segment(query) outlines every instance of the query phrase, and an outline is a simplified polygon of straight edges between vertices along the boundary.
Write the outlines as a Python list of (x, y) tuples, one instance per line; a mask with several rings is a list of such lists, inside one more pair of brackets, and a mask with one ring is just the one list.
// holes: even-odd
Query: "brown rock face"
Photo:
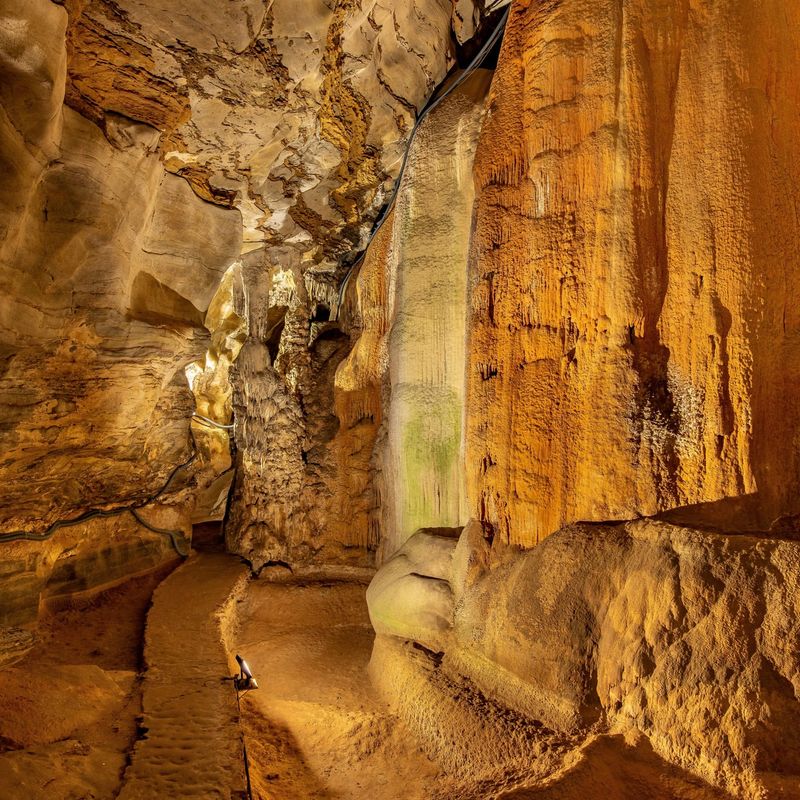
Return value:
[(509, 541), (530, 546), (568, 521), (622, 519), (677, 510), (685, 518), (736, 526), (767, 525), (780, 514), (797, 511), (800, 363), (793, 297), (799, 296), (798, 225), (794, 211), (800, 179), (797, 81), (800, 11), (783, 3), (696, 3), (680, 0), (645, 0), (623, 3), (574, 1), (514, 3), (476, 159), (476, 225), (472, 253), (467, 423), (467, 474), (471, 509)]
[[(333, 561), (368, 564), (375, 550), (388, 555), (420, 525), (455, 525), (464, 520), (461, 408), (464, 394), (466, 264), (471, 220), (472, 186), (471, 167), (490, 75), (483, 70), (456, 89), (423, 121), (412, 146), (395, 207), (373, 241), (349, 288), (340, 323), (352, 333), (345, 337), (337, 325), (309, 317), (308, 308), (326, 309), (306, 279), (301, 283), (295, 271), (273, 271), (272, 284), (250, 298), (269, 296), (270, 312), (256, 320), (251, 311), (251, 336), (236, 364), (237, 418), (248, 420), (241, 428), (237, 478), (228, 533), (229, 546), (254, 561)], [(253, 266), (251, 287), (259, 280)]]
[[(48, 2), (4, 4), (0, 40), (3, 112), (0, 128), (0, 171), (5, 189), (0, 200), (0, 276), (3, 298), (0, 308), (0, 407), (3, 480), (0, 531), (20, 529), (39, 534), (57, 520), (73, 518), (91, 508), (110, 509), (146, 502), (192, 454), (189, 426), (194, 403), (183, 369), (210, 346), (205, 313), (226, 270), (241, 252), (241, 214), (202, 202), (184, 181), (165, 172), (157, 154), (158, 131), (122, 116), (107, 116), (105, 133), (64, 104), (66, 11)], [(169, 544), (127, 516), (97, 519), (59, 533), (44, 546), (32, 542), (4, 545), (16, 590), (10, 591), (3, 617), (28, 622), (37, 612), (39, 597), (85, 591), (151, 567), (169, 551)], [(199, 431), (194, 468), (175, 473), (168, 496), (142, 510), (141, 517), (158, 526), (188, 532), (194, 491), (210, 481), (218, 468), (210, 457), (217, 435)]]
[[(264, 558), (308, 560), (321, 549), (328, 560), (363, 561), (367, 540), (343, 519), (325, 544), (330, 476), (347, 456), (325, 448), (336, 432), (333, 396), (334, 371), (349, 349), (348, 337), (326, 322), (346, 255), (358, 248), (396, 173), (414, 116), (454, 61), (451, 4), (443, 0), (387, 7), (379, 3), (297, 3), (238, 0), (234, 3), (70, 0), (62, 4), (9, 1), (0, 11), (0, 135), (3, 193), (0, 199), (0, 443), (4, 451), (0, 533), (18, 529), (35, 532), (92, 508), (111, 510), (147, 500), (193, 452), (189, 431), (192, 410), (227, 424), (236, 405), (241, 467), (232, 517), (233, 543), (268, 516), (278, 544), (262, 546)], [(102, 566), (114, 560), (103, 543), (94, 567), (89, 550), (73, 551), (76, 539), (108, 536), (130, 556), (132, 572), (148, 560), (135, 549), (154, 536), (126, 516), (104, 526), (102, 520), (56, 535), (45, 548), (16, 544), (13, 573), (30, 591), (8, 616), (28, 619), (48, 570), (67, 550), (75, 555), (70, 583), (105, 583)], [(189, 522), (222, 514), (231, 463), (228, 433), (195, 423), (197, 458), (191, 469), (177, 473), (169, 492), (148, 508), (152, 522), (188, 532)], [(460, 11), (478, 23), (483, 12), (464, 2)], [(115, 579), (125, 573), (115, 566), (106, 577)], [(269, 504), (248, 503), (247, 497), (267, 498)], [(230, 370), (244, 343), (240, 367)]]
[[(428, 746), (457, 763), (462, 759), (490, 771), (502, 764), (515, 771), (538, 738), (545, 742), (553, 730), (572, 735), (634, 729), (646, 735), (659, 755), (739, 797), (792, 797), (800, 783), (800, 708), (796, 696), (800, 666), (797, 653), (800, 544), (795, 540), (699, 531), (648, 520), (617, 525), (582, 525), (563, 529), (529, 552), (512, 555), (489, 571), (484, 544), (475, 534), (475, 524), (465, 528), (460, 540), (419, 532), (378, 573), (367, 593), (370, 615), (379, 637), (372, 672), (381, 688), (413, 723)], [(460, 727), (480, 727), (469, 694), (511, 710), (487, 720), (489, 732), (468, 733), (477, 750), (448, 744), (461, 739)], [(496, 741), (513, 712), (548, 727), (531, 731), (531, 739)], [(402, 648), (399, 641), (411, 638), (440, 653), (430, 666)], [(454, 706), (448, 687), (460, 683), (465, 703)]]
[[(380, 566), (367, 595), (375, 632), (374, 678), (428, 747), (471, 793), (448, 797), (558, 797), (554, 776), (572, 770), (572, 791), (591, 784), (593, 763), (635, 741), (642, 768), (668, 771), (684, 799), (800, 797), (800, 492), (800, 156), (800, 3), (775, 0), (516, 0), (500, 55), (443, 96), (498, 14), (489, 0), (0, 0), (0, 666), (31, 649), (39, 612), (175, 559), (170, 537), (227, 511), (226, 546), (258, 569), (266, 565), (360, 577)], [(184, 597), (227, 579), (212, 561), (178, 575)], [(165, 731), (186, 731), (179, 701), (162, 716), (161, 687), (151, 699)], [(391, 213), (357, 263), (403, 163), (406, 167)], [(441, 100), (410, 137), (418, 114), (437, 90)], [(129, 791), (147, 797), (150, 773)], [(209, 782), (227, 780), (209, 761)]]
[[(120, 114), (165, 132), (159, 147), (168, 169), (185, 177), (199, 195), (218, 204), (242, 208), (249, 247), (280, 246), (286, 241), (322, 274), (321, 282), (331, 284), (341, 256), (362, 245), (362, 237), (398, 171), (406, 136), (418, 111), (452, 64), (451, 3), (445, 0), (390, 4), (372, 1), (327, 3), (320, 0), (235, 0), (222, 4), (205, 0), (68, 0), (68, 66), (66, 97), (68, 104), (103, 127), (109, 114)], [(467, 0), (461, 12), (480, 20), (481, 10)], [(267, 259), (267, 268), (282, 262), (278, 251)]]

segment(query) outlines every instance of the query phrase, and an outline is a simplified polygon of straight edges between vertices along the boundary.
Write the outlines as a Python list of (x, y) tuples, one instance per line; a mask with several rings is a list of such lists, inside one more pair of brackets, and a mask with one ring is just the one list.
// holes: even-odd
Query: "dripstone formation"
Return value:
[[(224, 520), (225, 546), (265, 579), (281, 575), (372, 578), (367, 600), (376, 638), (370, 674), (382, 697), (439, 763), (494, 796), (579, 766), (605, 736), (642, 743), (706, 797), (800, 798), (800, 221), (800, 5), (782, 0), (235, 0), (0, 0), (0, 665), (17, 660), (34, 644), (42, 614), (170, 562), (187, 552), (195, 523)], [(498, 44), (473, 61), (495, 30)]]

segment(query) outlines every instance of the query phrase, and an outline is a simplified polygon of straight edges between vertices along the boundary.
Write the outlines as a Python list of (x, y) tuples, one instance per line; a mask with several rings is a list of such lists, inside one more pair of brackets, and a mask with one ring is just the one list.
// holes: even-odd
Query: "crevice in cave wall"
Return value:
[[(5, 290), (0, 315), (3, 475), (1, 527), (35, 532), (91, 509), (119, 507), (146, 499), (197, 446), (197, 459), (144, 514), (152, 525), (190, 533), (191, 523), (220, 516), (232, 470), (230, 436), (213, 422), (236, 425), (240, 462), (248, 459), (247, 432), (270, 414), (262, 405), (251, 409), (229, 382), (255, 359), (253, 337), (267, 343), (270, 377), (264, 378), (293, 410), (298, 462), (319, 485), (328, 469), (323, 450), (338, 428), (330, 399), (335, 369), (348, 350), (348, 339), (323, 319), (349, 254), (361, 247), (394, 176), (415, 114), (453, 63), (451, 5), (440, 0), (399, 8), (315, 2), (300, 16), (293, 3), (243, 0), (222, 8), (202, 2), (154, 4), (137, 0), (68, 0), (62, 4), (8, 0), (0, 15), (0, 86), (3, 196), (0, 206), (0, 279)], [(168, 559), (168, 546), (125, 515), (62, 529), (46, 543), (6, 544), (23, 595), (28, 620), (54, 561), (72, 558), (78, 542), (86, 556), (58, 569), (89, 585), (113, 579), (91, 549), (133, 551), (140, 546)], [(326, 552), (325, 558), (363, 562), (364, 544), (346, 539), (348, 553)], [(306, 498), (304, 512), (322, 530), (321, 508)], [(274, 308), (283, 308), (283, 326), (263, 331)], [(241, 347), (244, 356), (240, 372), (231, 369)], [(267, 454), (273, 443), (268, 436), (257, 444)], [(131, 570), (139, 570), (140, 558), (131, 555)]]

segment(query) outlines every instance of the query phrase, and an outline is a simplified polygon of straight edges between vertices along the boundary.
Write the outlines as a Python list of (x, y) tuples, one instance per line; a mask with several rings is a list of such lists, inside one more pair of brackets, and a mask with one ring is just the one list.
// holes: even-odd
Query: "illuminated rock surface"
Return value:
[(221, 683), (221, 678), (235, 672), (226, 649), (231, 628), (235, 625), (234, 608), (247, 580), (247, 569), (236, 558), (222, 553), (204, 553), (192, 557), (166, 579), (154, 593), (145, 631), (144, 659), (148, 668), (142, 688), (142, 727), (145, 733), (133, 749), (118, 797), (122, 800), (146, 800), (153, 797), (174, 795), (185, 798), (229, 798), (232, 790), (243, 790), (245, 784), (240, 755), (240, 738), (235, 711), (234, 691), (231, 685)]
[[(4, 0), (0, 7), (0, 698), (8, 713), (0, 733), (0, 795), (18, 783), (25, 797), (152, 796), (174, 793), (198, 759), (196, 793), (241, 791), (236, 726), (216, 693), (230, 642), (252, 648), (276, 679), (244, 728), (253, 747), (259, 793), (282, 796), (465, 798), (785, 798), (800, 797), (798, 571), (800, 398), (798, 188), (800, 9), (779, 0), (515, 0), (501, 48), (447, 95), (501, 17), (489, 0), (62, 0)], [(223, 518), (230, 555), (191, 560), (161, 586), (147, 623), (146, 664), (135, 660), (151, 586), (187, 552), (194, 525)], [(215, 610), (235, 583), (248, 636), (221, 632)], [(174, 644), (192, 654), (180, 691), (170, 696), (163, 677), (179, 668)], [(369, 241), (407, 152), (406, 169), (382, 227)], [(134, 743), (140, 711), (154, 734)], [(414, 122), (432, 97), (443, 98), (415, 130)], [(38, 658), (49, 676), (24, 680)], [(248, 565), (260, 582), (238, 584)]]
[[(329, 461), (315, 457), (335, 427), (331, 395), (334, 369), (349, 348), (346, 335), (332, 331), (311, 342), (308, 321), (320, 300), (328, 314), (348, 255), (359, 247), (396, 174), (414, 117), (455, 60), (450, 4), (441, 0), (406, 6), (307, 3), (300, 14), (295, 3), (235, 2), (221, 12), (213, 3), (74, 2), (8, 0), (0, 16), (2, 195), (0, 199), (0, 356), (0, 443), (4, 447), (1, 530), (43, 533), (50, 524), (99, 508), (105, 511), (145, 503), (142, 517), (158, 527), (189, 533), (189, 522), (222, 516), (232, 475), (228, 432), (203, 423), (189, 424), (192, 411), (226, 424), (243, 393), (272, 396), (289, 414), (285, 419), (239, 407), (251, 422), (236, 429), (241, 472), (231, 520), (232, 545), (249, 554), (248, 528), (258, 522), (259, 506), (296, 503), (300, 484), (299, 532), (289, 539), (293, 514), (277, 512), (275, 548), (261, 529), (253, 560), (283, 559), (368, 562), (365, 544), (355, 536), (325, 537)], [(60, 556), (88, 590), (114, 581), (126, 573), (71, 559), (73, 546), (119, 549), (129, 575), (138, 570), (129, 553), (143, 547), (156, 562), (170, 551), (157, 536), (126, 514), (63, 529), (44, 546), (20, 543), (7, 547), (19, 594), (6, 618), (35, 616), (42, 584)], [(246, 342), (238, 374), (246, 377), (264, 327), (288, 309), (287, 324), (274, 331), (268, 374), (230, 387), (230, 366)], [(258, 434), (261, 418), (270, 424), (268, 439), (289, 442), (280, 457)], [(249, 463), (263, 471), (265, 451), (272, 453), (262, 487)], [(192, 453), (157, 503), (147, 503)], [(258, 379), (275, 385), (258, 392)], [(238, 525), (242, 513), (254, 519)]]
[[(658, 755), (741, 797), (784, 796), (800, 787), (800, 705), (797, 701), (800, 567), (799, 541), (743, 534), (727, 535), (644, 521), (616, 525), (579, 525), (561, 530), (527, 553), (509, 554), (489, 570), (485, 545), (468, 525), (459, 541), (420, 531), (378, 572), (367, 593), (371, 620), (378, 636), (371, 672), (381, 690), (438, 757), (454, 765), (464, 761), (488, 776), (519, 769), (519, 764), (542, 754), (539, 737), (518, 732), (532, 721), (569, 736), (604, 733), (645, 734)], [(452, 702), (452, 692), (461, 685), (465, 694), (484, 699), (486, 710)], [(425, 646), (427, 658), (408, 645), (409, 639)], [(464, 563), (478, 566), (464, 583)]]
[(476, 155), (476, 215), (472, 259), (467, 421), (467, 479), (471, 513), (491, 523), (505, 540), (530, 546), (569, 521), (627, 519), (677, 509), (682, 519), (734, 528), (768, 526), (777, 516), (797, 512), (800, 361), (797, 348), (798, 249), (800, 230), (793, 210), (800, 182), (799, 121), (796, 115), (800, 9), (781, 3), (690, 3), (677, 0), (636, 0), (628, 3), (575, 1), (559, 3), (515, 2)]
[(380, 549), (381, 557), (390, 554), (419, 526), (450, 526), (465, 522), (465, 501), (461, 410), (464, 404), (466, 261), (470, 235), (472, 192), (471, 168), (489, 74), (481, 70), (445, 98), (423, 122), (412, 145), (397, 202), (348, 287), (353, 302), (351, 325), (358, 337), (352, 349), (335, 374), (334, 404), (340, 427), (331, 449), (353, 453), (341, 462), (344, 478), (357, 466), (363, 483), (355, 488), (366, 496), (367, 510), (352, 521), (366, 528), (363, 541)]

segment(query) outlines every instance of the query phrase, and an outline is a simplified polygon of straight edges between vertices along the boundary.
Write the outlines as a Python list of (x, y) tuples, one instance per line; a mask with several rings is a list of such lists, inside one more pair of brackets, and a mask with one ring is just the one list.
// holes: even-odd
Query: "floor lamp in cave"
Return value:
[[(241, 719), (241, 697), (249, 691), (258, 689), (258, 685), (247, 663), (238, 653), (235, 657), (240, 669), (239, 675), (232, 678), (237, 700), (237, 708)], [(248, 758), (245, 738), (243, 733), (242, 743), (243, 747), (243, 756), (248, 800), (253, 800)]]

